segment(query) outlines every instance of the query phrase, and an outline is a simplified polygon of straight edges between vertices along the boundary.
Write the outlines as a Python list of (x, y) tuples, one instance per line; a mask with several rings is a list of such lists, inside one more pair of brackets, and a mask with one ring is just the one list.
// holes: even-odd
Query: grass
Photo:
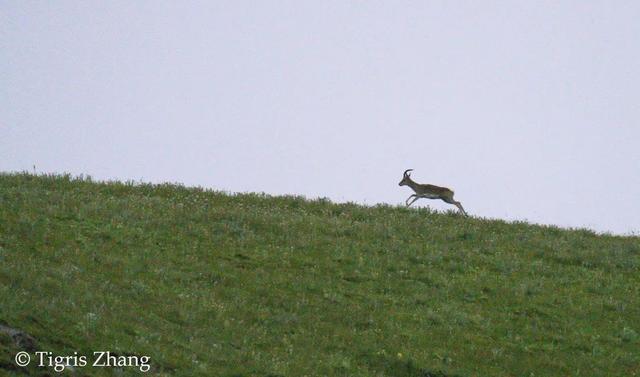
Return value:
[[(571, 376), (640, 376), (640, 239), (534, 225), (481, 219), (389, 206), (369, 207), (289, 196), (273, 197), (261, 194), (230, 194), (169, 184), (97, 183), (82, 177), (4, 173), (0, 175), (0, 325), (24, 331), (36, 340), (38, 349), (60, 355), (91, 355), (95, 351), (110, 351), (118, 355), (149, 355), (152, 367), (148, 374), (167, 376)], [(52, 368), (17, 368), (12, 359), (21, 347), (0, 331), (0, 375), (48, 375)], [(75, 367), (81, 375), (114, 376), (115, 368)], [(137, 368), (121, 368), (120, 375), (140, 375)]]

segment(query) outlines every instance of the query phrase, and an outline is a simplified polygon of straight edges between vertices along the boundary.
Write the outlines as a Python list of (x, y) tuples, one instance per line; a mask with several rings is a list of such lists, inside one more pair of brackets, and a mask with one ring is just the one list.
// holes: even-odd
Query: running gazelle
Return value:
[[(429, 184), (420, 184), (412, 180), (409, 173), (414, 169), (409, 169), (404, 172), (402, 180), (399, 182), (399, 186), (409, 186), (415, 193), (408, 197), (405, 203), (408, 207), (417, 200), (421, 198), (434, 199), (440, 199), (447, 203), (455, 205), (465, 216), (468, 216), (460, 202), (454, 200), (454, 192), (449, 188), (437, 186)], [(413, 198), (411, 202), (408, 201)]]

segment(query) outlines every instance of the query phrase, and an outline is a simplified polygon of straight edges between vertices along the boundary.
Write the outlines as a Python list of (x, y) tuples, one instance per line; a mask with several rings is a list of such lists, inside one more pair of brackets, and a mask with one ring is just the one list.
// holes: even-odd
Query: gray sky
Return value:
[[(0, 6), (0, 171), (32, 170), (89, 174), (97, 179), (168, 181), (225, 190), (296, 194), (365, 203), (402, 203), (411, 191), (397, 185), (404, 169), (413, 168), (416, 181), (449, 186), (471, 215), (638, 234), (640, 230), (640, 1), (420, 1), (340, 1), (163, 2), (159, 1), (65, 1), (43, 2), (3, 1)], [(455, 208), (438, 201), (421, 200), (416, 203), (441, 210)]]

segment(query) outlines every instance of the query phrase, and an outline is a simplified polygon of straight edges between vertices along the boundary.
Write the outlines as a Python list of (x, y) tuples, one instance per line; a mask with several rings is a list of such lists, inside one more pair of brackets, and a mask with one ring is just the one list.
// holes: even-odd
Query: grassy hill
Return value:
[[(146, 374), (174, 376), (640, 376), (640, 238), (597, 235), (592, 232), (480, 219), (390, 206), (369, 207), (318, 200), (250, 194), (235, 195), (167, 184), (96, 183), (87, 178), (0, 174), (0, 375), (50, 375), (53, 368), (18, 368), (12, 359), (20, 349), (48, 351), (54, 355), (88, 355), (90, 365), (94, 351), (109, 351), (118, 356), (151, 356), (151, 370)], [(138, 368), (116, 368), (69, 367), (75, 375), (141, 375)]]

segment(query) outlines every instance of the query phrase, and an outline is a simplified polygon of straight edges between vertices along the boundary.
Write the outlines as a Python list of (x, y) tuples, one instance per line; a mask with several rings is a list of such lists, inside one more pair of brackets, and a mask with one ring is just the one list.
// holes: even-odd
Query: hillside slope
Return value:
[[(67, 176), (36, 176), (25, 174), (0, 174), (0, 327), (20, 331), (34, 343), (26, 345), (7, 331), (0, 331), (0, 375), (50, 374), (53, 369), (15, 367), (14, 356), (21, 349), (49, 351), (54, 355), (91, 355), (95, 350), (151, 358), (151, 374), (185, 376), (574, 376), (640, 376), (640, 238), (596, 235), (586, 230), (570, 230), (433, 213), (427, 210), (382, 206), (373, 207), (252, 194), (233, 195), (174, 185), (99, 183)], [(115, 375), (114, 368), (72, 367), (81, 375)], [(136, 367), (121, 368), (124, 375), (140, 375)]]

